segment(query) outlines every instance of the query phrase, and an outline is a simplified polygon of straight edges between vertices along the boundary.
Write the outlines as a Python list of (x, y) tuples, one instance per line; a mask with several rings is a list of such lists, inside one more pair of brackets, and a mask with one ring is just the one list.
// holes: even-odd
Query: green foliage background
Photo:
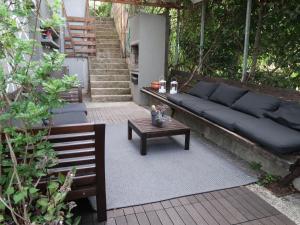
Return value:
[[(248, 82), (254, 83), (258, 85), (265, 85), (278, 87), (295, 89), (300, 87), (300, 4), (299, 0), (276, 0), (272, 1), (262, 0), (253, 0), (251, 19), (249, 63), (249, 72), (253, 64), (255, 53), (257, 56), (257, 62), (254, 71), (249, 78)], [(204, 63), (204, 67), (203, 74), (207, 76), (220, 77), (228, 79), (240, 80), (242, 75), (242, 64), (247, 0), (217, 0), (215, 1), (207, 1), (205, 30)], [(183, 0), (184, 10), (180, 11), (179, 57), (179, 61), (176, 65), (175, 58), (177, 11), (174, 9), (170, 10), (170, 20), (171, 24), (170, 37), (170, 46), (169, 59), (170, 69), (174, 68), (186, 71), (192, 71), (199, 63), (201, 4), (193, 5), (190, 0)], [(140, 11), (159, 14), (165, 12), (165, 9), (148, 7), (139, 7)], [(258, 33), (260, 37), (257, 48), (255, 48), (255, 39)], [(261, 9), (261, 21), (258, 18)], [(260, 22), (261, 22), (261, 28), (257, 29)]]
[[(259, 33), (261, 38), (258, 48), (258, 56), (256, 70), (249, 78), (249, 82), (271, 86), (296, 89), (295, 88), (300, 87), (300, 2), (296, 0), (284, 1), (279, 0), (271, 1), (254, 0), (252, 8), (249, 59), (249, 67), (253, 66), (253, 59), (255, 52), (254, 45), (257, 32), (259, 10), (262, 9), (261, 29)], [(205, 47), (204, 74), (210, 76), (215, 76), (237, 80), (241, 79), (245, 20), (247, 1), (241, 0), (228, 0), (224, 1), (207, 1), (207, 9), (205, 33)], [(193, 6), (187, 0), (185, 4), (191, 9), (185, 10), (181, 13), (180, 34), (180, 56), (179, 65), (174, 65), (174, 47), (172, 47), (170, 59), (173, 63), (173, 67), (177, 66), (179, 69), (190, 71), (199, 62), (199, 39), (200, 27), (201, 5)], [(171, 14), (172, 27), (171, 32), (172, 33), (171, 46), (175, 46), (176, 33), (174, 35), (177, 12), (172, 11)]]

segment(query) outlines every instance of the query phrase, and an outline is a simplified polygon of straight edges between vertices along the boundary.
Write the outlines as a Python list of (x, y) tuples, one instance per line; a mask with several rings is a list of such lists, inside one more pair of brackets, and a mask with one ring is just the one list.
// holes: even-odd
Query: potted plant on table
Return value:
[[(47, 140), (51, 127), (38, 130), (34, 128), (44, 119), (51, 119), (50, 110), (64, 103), (60, 98), (60, 93), (64, 92), (78, 83), (76, 77), (67, 75), (59, 79), (55, 79), (49, 76), (51, 72), (61, 70), (65, 56), (56, 51), (46, 54), (39, 60), (36, 60), (36, 51), (39, 46), (35, 39), (39, 34), (40, 12), (41, 0), (37, 2), (35, 8), (27, 4), (28, 1), (19, 0), (1, 2), (0, 9), (0, 25), (1, 29), (0, 38), (0, 59), (2, 63), (0, 70), (0, 174), (0, 224), (9, 225), (37, 225), (78, 224), (80, 219), (73, 220), (71, 211), (76, 204), (64, 201), (70, 189), (75, 171), (70, 171), (66, 176), (60, 175), (58, 180), (52, 180), (48, 175), (49, 169), (56, 165), (58, 159), (51, 145)], [(58, 0), (54, 0), (53, 11), (53, 26), (57, 26), (57, 20), (60, 3)], [(24, 39), (20, 33), (24, 32), (24, 27), (33, 28), (34, 39)], [(35, 15), (34, 23), (28, 24), (31, 19)], [(16, 18), (21, 22), (16, 24)], [(48, 22), (52, 22), (51, 17)]]
[(166, 112), (168, 107), (165, 105), (157, 105), (159, 106), (152, 105), (151, 109), (152, 125), (159, 127), (163, 127), (170, 119), (170, 117), (166, 115)]

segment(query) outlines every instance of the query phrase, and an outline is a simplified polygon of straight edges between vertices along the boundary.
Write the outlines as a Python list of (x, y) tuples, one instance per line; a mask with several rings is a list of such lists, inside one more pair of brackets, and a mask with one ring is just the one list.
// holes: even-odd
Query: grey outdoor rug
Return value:
[(133, 141), (127, 140), (127, 124), (120, 124), (118, 125), (107, 125), (106, 132), (106, 175), (107, 205), (109, 209), (150, 203), (182, 196), (234, 187), (248, 184), (257, 181), (256, 177), (244, 168), (245, 163), (235, 159), (229, 154), (204, 140), (194, 134), (191, 135), (191, 143), (189, 152), (184, 150), (184, 136), (178, 136), (154, 139), (150, 139), (147, 145), (148, 154), (145, 156), (141, 156), (139, 151), (140, 139), (133, 131)]

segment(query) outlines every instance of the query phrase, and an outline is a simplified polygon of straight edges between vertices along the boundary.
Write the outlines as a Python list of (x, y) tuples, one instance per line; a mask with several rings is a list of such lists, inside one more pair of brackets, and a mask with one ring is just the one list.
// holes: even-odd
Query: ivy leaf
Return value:
[(48, 199), (46, 198), (42, 198), (38, 200), (37, 203), (39, 205), (43, 207), (47, 207), (48, 205)]
[(1, 213), (0, 215), (0, 222), (3, 222), (4, 221), (4, 217)]
[(48, 186), (48, 188), (51, 194), (53, 193), (58, 189), (59, 185), (57, 182), (50, 182)]
[(6, 208), (4, 204), (0, 201), (0, 210), (4, 210)]
[(32, 187), (34, 188), (30, 188), (29, 191), (30, 194), (34, 194), (39, 191), (39, 189)]
[(58, 177), (58, 181), (61, 185), (62, 184), (65, 182), (65, 176), (61, 173), (59, 173)]
[(4, 194), (11, 195), (15, 192), (15, 189), (12, 187), (11, 187), (7, 188), (8, 189), (4, 192), (6, 193)]
[(17, 193), (13, 195), (13, 199), (16, 204), (23, 200), (27, 197), (27, 191), (25, 190), (18, 192)]

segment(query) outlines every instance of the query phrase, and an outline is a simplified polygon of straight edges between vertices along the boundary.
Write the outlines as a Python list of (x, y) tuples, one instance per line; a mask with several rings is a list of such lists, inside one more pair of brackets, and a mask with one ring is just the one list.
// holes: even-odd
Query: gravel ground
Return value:
[(300, 194), (295, 194), (283, 197), (277, 197), (270, 192), (270, 191), (263, 187), (256, 184), (252, 184), (254, 185), (248, 185), (247, 188), (259, 195), (259, 196), (273, 206), (278, 210), (284, 214), (289, 218), (295, 222), (296, 224), (300, 225)]

